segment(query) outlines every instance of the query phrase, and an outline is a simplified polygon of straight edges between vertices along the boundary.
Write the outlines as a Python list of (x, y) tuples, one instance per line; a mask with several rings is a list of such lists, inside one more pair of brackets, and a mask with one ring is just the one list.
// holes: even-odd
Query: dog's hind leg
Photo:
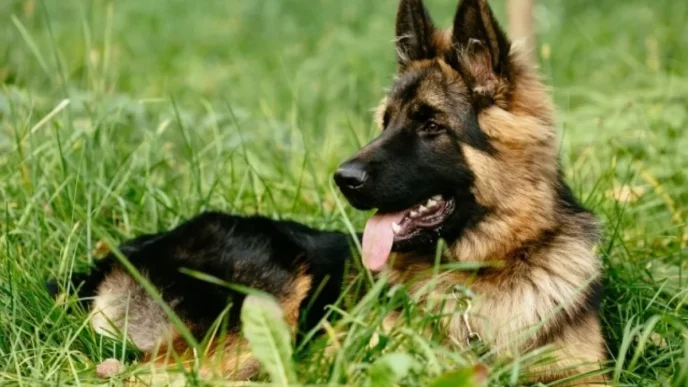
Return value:
[[(94, 313), (92, 323), (94, 329), (100, 333), (109, 334), (115, 331), (126, 333), (133, 343), (146, 354), (142, 364), (150, 366), (150, 372), (136, 377), (139, 383), (156, 385), (161, 384), (183, 385), (184, 373), (192, 370), (197, 372), (199, 378), (205, 380), (249, 380), (259, 373), (259, 362), (251, 353), (248, 343), (239, 333), (240, 327), (234, 316), (225, 333), (213, 338), (198, 352), (193, 350), (167, 317), (163, 311), (136, 281), (119, 268), (108, 275), (98, 288), (93, 304)], [(297, 271), (276, 297), (279, 305), (274, 305), (274, 319), (281, 319), (285, 321), (292, 335), (296, 333), (300, 315), (301, 305), (311, 289), (312, 277), (306, 273), (305, 268)], [(258, 303), (262, 302), (261, 297), (247, 296), (242, 303), (242, 308), (262, 307)], [(197, 321), (184, 318), (184, 311), (180, 311), (183, 322), (191, 331), (195, 331)]]

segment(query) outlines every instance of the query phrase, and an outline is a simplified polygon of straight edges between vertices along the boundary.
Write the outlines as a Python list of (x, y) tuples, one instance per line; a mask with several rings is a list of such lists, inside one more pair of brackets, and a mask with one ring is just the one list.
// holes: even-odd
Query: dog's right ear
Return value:
[(430, 16), (422, 1), (423, 0), (400, 0), (397, 16), (396, 27), (396, 38), (397, 60), (401, 70), (412, 61), (434, 58), (436, 55), (436, 50), (433, 44), (433, 37), (435, 28)]

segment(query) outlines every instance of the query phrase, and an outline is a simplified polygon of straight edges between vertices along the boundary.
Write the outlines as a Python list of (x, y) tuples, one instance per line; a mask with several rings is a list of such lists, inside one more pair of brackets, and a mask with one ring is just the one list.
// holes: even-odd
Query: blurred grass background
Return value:
[[(295, 219), (320, 227), (345, 229), (330, 180), (336, 165), (375, 135), (370, 111), (382, 97), (395, 69), (393, 34), (396, 1), (344, 0), (206, 0), (202, 1), (6, 0), (0, 2), (0, 329), (0, 380), (30, 384), (36, 381), (75, 381), (92, 376), (93, 363), (122, 349), (105, 343), (83, 327), (83, 317), (61, 314), (41, 288), (49, 274), (64, 278), (73, 270), (82, 270), (96, 258), (99, 242), (107, 237), (119, 241), (141, 233), (164, 229), (206, 208)], [(605, 224), (606, 238), (600, 248), (608, 273), (603, 314), (617, 383), (629, 385), (685, 385), (688, 381), (688, 341), (685, 275), (688, 232), (686, 221), (688, 146), (688, 2), (666, 0), (538, 0), (535, 11), (539, 64), (558, 104), (564, 168), (574, 190)], [(438, 25), (449, 26), (457, 3), (453, 0), (426, 0)], [(304, 382), (321, 382), (333, 377), (326, 367), (315, 371), (309, 366), (300, 371)], [(372, 353), (345, 358), (338, 372), (351, 375)], [(344, 206), (347, 217), (360, 230), (367, 215)], [(491, 1), (501, 21), (505, 19), (503, 1)], [(412, 379), (419, 383), (434, 375), (429, 373)]]

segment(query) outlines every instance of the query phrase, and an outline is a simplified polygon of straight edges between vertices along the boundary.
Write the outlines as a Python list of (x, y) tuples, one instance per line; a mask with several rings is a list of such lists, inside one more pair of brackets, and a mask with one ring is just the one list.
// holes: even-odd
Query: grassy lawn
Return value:
[[(337, 165), (374, 136), (371, 109), (381, 99), (396, 67), (392, 42), (396, 0), (366, 0), (178, 0), (154, 1), (4, 0), (0, 2), (0, 350), (0, 384), (45, 385), (95, 383), (95, 364), (109, 357), (133, 360), (137, 354), (121, 342), (98, 337), (88, 326), (85, 313), (68, 313), (48, 296), (42, 284), (53, 275), (63, 281), (73, 271), (85, 270), (98, 257), (104, 241), (119, 242), (142, 233), (166, 229), (205, 209), (295, 219), (317, 227), (361, 230), (368, 214), (352, 210), (334, 188), (330, 178)], [(617, 385), (688, 385), (688, 218), (688, 65), (688, 2), (668, 0), (540, 0), (536, 10), (540, 64), (558, 105), (563, 161), (567, 178), (585, 205), (593, 209), (604, 223), (605, 237), (598, 250), (607, 268), (602, 316), (611, 357), (610, 371)], [(402, 385), (428, 385), (436, 376), (475, 361), (470, 354), (453, 352), (417, 335), (413, 324), (371, 347), (366, 346), (386, 309), (405, 302), (394, 296), (366, 301), (345, 315), (346, 337), (337, 356), (325, 357), (313, 346), (296, 349), (296, 378), (303, 384), (329, 383), (391, 385), (397, 371)], [(490, 383), (505, 386), (517, 379), (519, 360), (491, 363)], [(449, 25), (457, 2), (453, 0), (427, 0), (438, 23)], [(504, 21), (503, 1), (491, 1)], [(423, 317), (412, 305), (407, 305), (408, 312)], [(133, 363), (126, 372), (137, 372)]]

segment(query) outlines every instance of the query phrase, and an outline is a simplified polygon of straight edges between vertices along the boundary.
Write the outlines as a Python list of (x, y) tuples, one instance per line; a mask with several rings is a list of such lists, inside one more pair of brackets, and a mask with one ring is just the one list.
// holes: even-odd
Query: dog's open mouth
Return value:
[(422, 203), (400, 212), (377, 214), (373, 215), (367, 222), (363, 236), (363, 256), (364, 264), (370, 269), (376, 271), (381, 269), (385, 264), (391, 252), (394, 243), (410, 240), (424, 231), (436, 232), (440, 230), (444, 222), (454, 211), (455, 203), (453, 199), (447, 199), (440, 195), (435, 195)]
[(402, 217), (400, 222), (393, 222), (391, 226), (394, 236), (394, 242), (397, 242), (410, 239), (417, 235), (422, 229), (433, 230), (440, 228), (448, 216), (453, 210), (454, 200), (446, 200), (440, 195), (436, 195), (425, 202), (414, 207), (404, 212), (404, 216)]

